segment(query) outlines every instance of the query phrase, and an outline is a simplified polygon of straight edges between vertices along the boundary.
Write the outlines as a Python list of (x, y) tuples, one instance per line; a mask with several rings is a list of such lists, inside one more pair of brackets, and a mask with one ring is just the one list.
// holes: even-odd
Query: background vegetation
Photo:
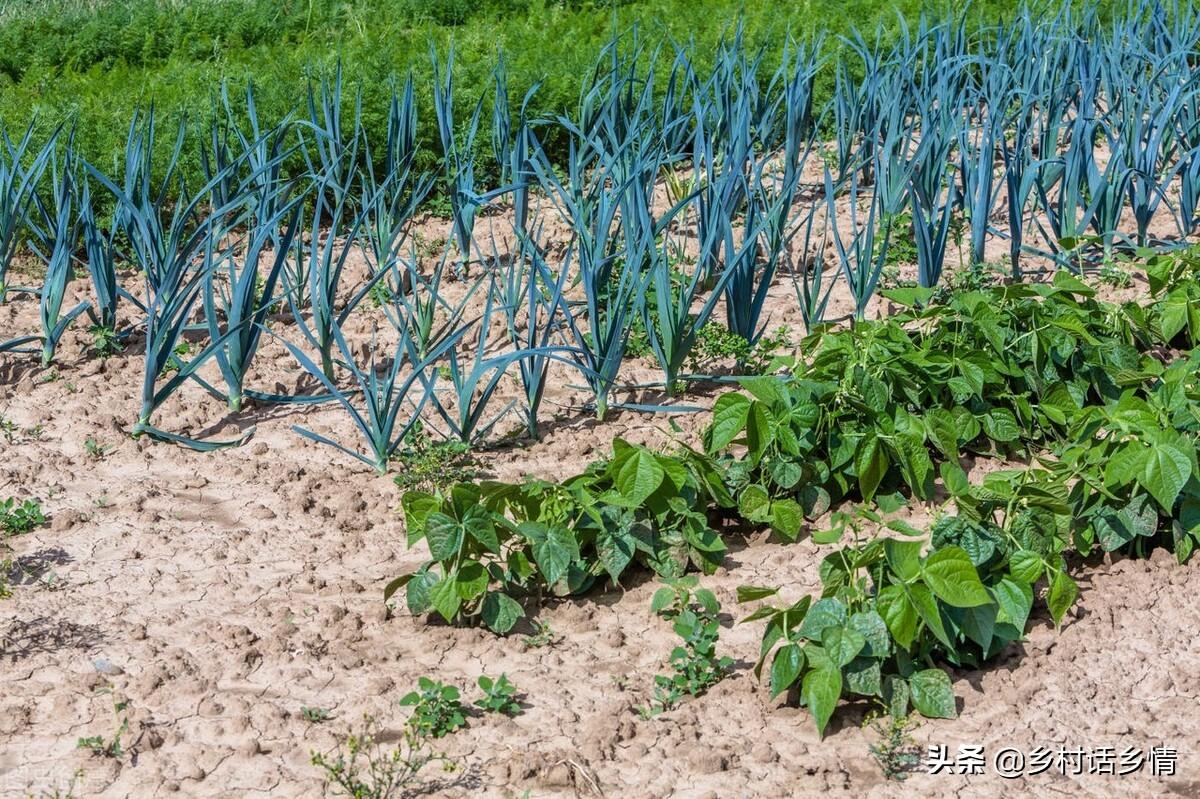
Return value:
[[(961, 13), (970, 27), (996, 22), (1014, 9), (1008, 0), (978, 0), (967, 7), (939, 0), (806, 0), (747, 3), (743, 0), (222, 0), (17, 0), (0, 4), (0, 125), (13, 135), (35, 116), (43, 134), (62, 122), (75, 120), (77, 152), (103, 169), (113, 168), (123, 156), (129, 121), (135, 109), (155, 105), (163, 131), (172, 131), (179, 120), (206, 121), (223, 80), (236, 98), (247, 84), (254, 84), (261, 120), (271, 125), (303, 106), (309, 82), (343, 67), (348, 106), (361, 91), (366, 132), (381, 136), (395, 78), (415, 75), (420, 124), (418, 147), (424, 159), (434, 159), (438, 150), (432, 107), (431, 41), (443, 51), (453, 42), (456, 93), (464, 105), (484, 96), (487, 115), (498, 51), (503, 53), (509, 73), (511, 103), (518, 104), (528, 88), (541, 82), (531, 107), (534, 117), (554, 115), (576, 107), (581, 87), (614, 29), (638, 28), (647, 43), (694, 41), (696, 70), (704, 70), (713, 45), (741, 20), (748, 44), (762, 49), (767, 66), (778, 60), (786, 36), (825, 37), (828, 49), (839, 47), (838, 37), (856, 29), (894, 37), (903, 17), (913, 22), (923, 13), (942, 19), (947, 12)], [(832, 87), (833, 72), (827, 68), (817, 81), (817, 103), (824, 101)], [(198, 153), (184, 153), (184, 174), (199, 175)], [(564, 141), (543, 142), (552, 156), (560, 154)], [(167, 149), (170, 135), (158, 143)]]

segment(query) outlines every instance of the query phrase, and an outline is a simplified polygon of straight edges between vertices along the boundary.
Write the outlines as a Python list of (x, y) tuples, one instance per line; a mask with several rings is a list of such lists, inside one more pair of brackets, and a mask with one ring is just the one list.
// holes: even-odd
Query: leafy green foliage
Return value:
[(1145, 266), (1151, 292), (1156, 300), (1151, 310), (1151, 322), (1165, 344), (1177, 343), (1190, 348), (1200, 347), (1200, 248), (1194, 246), (1187, 249), (1170, 253), (1149, 253)]
[(448, 621), (477, 617), (495, 632), (508, 633), (525, 612), (514, 597), (545, 592), (567, 596), (585, 591), (601, 578), (617, 583), (635, 561), (665, 576), (681, 576), (690, 566), (710, 574), (720, 562), (726, 545), (708, 523), (707, 508), (731, 504), (719, 477), (709, 460), (687, 449), (671, 457), (616, 439), (612, 459), (593, 464), (587, 471), (558, 485), (533, 479), (520, 484), (456, 484), (445, 497), (411, 490), (402, 499), (410, 546), (425, 539), (432, 559), (415, 572), (403, 575), (387, 585), (386, 598), (405, 587), (408, 607), (414, 614), (434, 610)]
[(1061, 272), (1052, 285), (1010, 285), (955, 294), (945, 304), (928, 304), (933, 294), (921, 288), (891, 292), (893, 299), (914, 306), (882, 322), (861, 322), (846, 330), (828, 331), (805, 342), (810, 358), (790, 382), (758, 377), (741, 381), (745, 393), (726, 394), (717, 400), (705, 443), (727, 474), (741, 514), (752, 522), (769, 524), (780, 537), (794, 541), (804, 521), (846, 498), (871, 498), (901, 488), (919, 498), (930, 498), (938, 472), (936, 461), (944, 461), (953, 481), (962, 479), (957, 458), (971, 452), (983, 454), (1042, 445), (1067, 437), (1069, 420), (1081, 406), (1117, 398), (1125, 385), (1152, 378), (1157, 366), (1137, 348), (1151, 337), (1136, 306), (1116, 308), (1095, 301), (1092, 290)]
[(19, 503), (16, 498), (10, 497), (0, 502), (0, 528), (6, 535), (16, 535), (28, 532), (46, 523), (46, 519), (39, 502), (35, 499), (27, 499)]
[(672, 674), (655, 676), (655, 698), (647, 705), (639, 708), (639, 713), (647, 718), (660, 714), (674, 707), (686, 696), (699, 696), (724, 679), (733, 661), (727, 656), (717, 656), (715, 650), (719, 637), (718, 607), (714, 596), (706, 589), (693, 590), (695, 583), (682, 584), (678, 581), (659, 591), (672, 591), (670, 599), (665, 602), (656, 595), (652, 606), (658, 614), (672, 621), (674, 631), (682, 639), (682, 643), (673, 649), (670, 656)]
[(698, 606), (703, 613), (714, 618), (719, 610), (719, 604), (711, 590), (698, 587), (700, 581), (694, 574), (681, 577), (664, 579), (665, 586), (657, 590), (652, 598), (651, 611), (663, 618), (670, 620), (675, 619), (693, 605)]
[(465, 710), (460, 702), (460, 692), (456, 687), (437, 682), (427, 677), (420, 677), (418, 683), (418, 690), (410, 692), (399, 700), (399, 705), (413, 708), (407, 724), (410, 731), (420, 738), (440, 738), (461, 728), (466, 726)]
[(518, 715), (523, 711), (517, 699), (517, 689), (509, 680), (505, 674), (501, 674), (498, 678), (494, 679), (485, 675), (481, 675), (478, 680), (478, 685), (484, 696), (480, 699), (476, 700), (474, 704), (487, 712), (498, 713), (508, 716)]

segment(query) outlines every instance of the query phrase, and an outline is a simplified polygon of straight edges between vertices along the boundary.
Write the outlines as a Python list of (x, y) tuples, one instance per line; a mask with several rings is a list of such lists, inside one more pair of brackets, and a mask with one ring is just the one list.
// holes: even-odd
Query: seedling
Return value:
[(340, 795), (357, 799), (388, 799), (392, 797), (412, 795), (424, 786), (422, 772), (431, 763), (440, 762), (444, 772), (452, 772), (458, 768), (453, 761), (426, 748), (423, 737), (408, 729), (397, 748), (387, 751), (377, 740), (378, 728), (374, 719), (366, 715), (361, 733), (351, 733), (338, 748), (336, 755), (328, 756), (315, 751), (311, 753), (311, 763), (323, 771), (326, 783), (337, 789)]
[(539, 648), (551, 646), (557, 641), (559, 636), (553, 631), (549, 622), (538, 620), (532, 620), (532, 625), (534, 629), (534, 633), (523, 637), (523, 642), (526, 648)]
[[(655, 696), (650, 704), (637, 708), (639, 715), (646, 719), (656, 716), (676, 706), (684, 696), (700, 696), (725, 677), (733, 662), (728, 656), (716, 657), (715, 648), (719, 635), (719, 626), (716, 616), (719, 607), (711, 593), (702, 588), (696, 592), (697, 602), (689, 603), (691, 586), (673, 587), (659, 590), (659, 595), (666, 597), (658, 613), (673, 619), (675, 632), (683, 639), (682, 645), (675, 647), (670, 656), (673, 674), (655, 676)], [(704, 600), (698, 598), (703, 591)], [(711, 607), (704, 603), (710, 599)]]
[(92, 338), (91, 351), (101, 359), (105, 359), (121, 352), (123, 348), (117, 333), (114, 329), (100, 325), (94, 325), (89, 328)]
[(484, 692), (484, 697), (476, 701), (475, 705), (487, 712), (498, 713), (508, 716), (519, 715), (522, 711), (520, 704), (516, 699), (517, 693), (516, 687), (510, 682), (505, 674), (501, 674), (499, 678), (494, 679), (484, 675), (478, 679), (479, 688)]
[(710, 589), (698, 588), (699, 579), (694, 574), (682, 577), (664, 579), (665, 587), (658, 589), (652, 598), (651, 611), (668, 621), (678, 617), (694, 604), (698, 606), (698, 610), (714, 618), (719, 610), (719, 603)]
[(330, 720), (332, 717), (328, 710), (318, 707), (301, 706), (300, 710), (302, 718), (310, 724), (319, 724)]
[(85, 440), (85, 449), (88, 456), (94, 459), (99, 459), (104, 457), (112, 450), (112, 446), (101, 444), (94, 438), (90, 436)]
[[(119, 699), (113, 692), (113, 702), (114, 716), (119, 717), (119, 725), (110, 739), (106, 739), (101, 735), (79, 738), (77, 742), (77, 748), (90, 750), (93, 755), (116, 759), (123, 758), (125, 751), (122, 740), (129, 727), (129, 720), (125, 712), (129, 706), (129, 701)], [(103, 691), (112, 692), (111, 687), (106, 687)]]
[(419, 688), (400, 699), (399, 705), (413, 708), (412, 714), (407, 722), (409, 730), (421, 738), (440, 738), (461, 728), (466, 726), (465, 710), (460, 701), (460, 693), (458, 688), (435, 681), (427, 677), (420, 677)]

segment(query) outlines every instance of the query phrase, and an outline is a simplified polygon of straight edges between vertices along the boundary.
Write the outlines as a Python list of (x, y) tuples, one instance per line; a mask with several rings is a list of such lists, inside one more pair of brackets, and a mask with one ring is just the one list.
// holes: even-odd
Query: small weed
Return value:
[(109, 508), (112, 504), (111, 498), (105, 493), (102, 493), (93, 499), (93, 503), (97, 508), (102, 509)]
[(454, 762), (427, 749), (421, 736), (410, 730), (406, 732), (400, 745), (388, 752), (377, 741), (378, 728), (374, 720), (368, 716), (364, 718), (364, 729), (358, 734), (351, 733), (334, 756), (330, 757), (317, 752), (311, 752), (311, 763), (324, 771), (326, 784), (337, 789), (338, 795), (359, 799), (386, 799), (407, 794), (423, 785), (421, 773), (430, 763), (440, 762), (444, 772), (453, 772), (458, 768)]
[(699, 332), (694, 349), (689, 357), (688, 368), (697, 373), (712, 372), (718, 364), (733, 359), (740, 371), (747, 374), (764, 374), (777, 369), (779, 352), (790, 345), (789, 329), (782, 325), (772, 333), (763, 335), (753, 346), (746, 339), (717, 322), (709, 322)]
[[(125, 752), (122, 740), (129, 727), (128, 717), (125, 712), (129, 706), (128, 700), (118, 699), (114, 692), (113, 699), (114, 716), (119, 717), (119, 724), (115, 732), (109, 740), (100, 735), (80, 738), (77, 741), (77, 748), (90, 750), (93, 755), (102, 756), (115, 759), (121, 759)], [(102, 690), (111, 692), (111, 687)]]
[(534, 629), (534, 633), (523, 637), (523, 642), (526, 648), (539, 648), (551, 646), (558, 640), (558, 636), (552, 629), (550, 623), (537, 620), (533, 620), (532, 623)]
[(1098, 277), (1102, 284), (1115, 288), (1128, 288), (1132, 283), (1132, 275), (1130, 271), (1121, 265), (1112, 261), (1106, 261), (1100, 266)]
[(318, 707), (301, 706), (300, 710), (302, 718), (310, 724), (319, 724), (330, 720), (332, 717), (328, 710)]
[(91, 351), (102, 359), (106, 359), (122, 351), (122, 347), (115, 329), (101, 325), (94, 325), (88, 329), (92, 336)]
[(904, 781), (912, 771), (919, 766), (921, 759), (919, 749), (911, 735), (914, 724), (907, 715), (899, 718), (888, 716), (886, 721), (868, 718), (864, 723), (880, 736), (879, 742), (868, 746), (872, 756), (879, 764), (886, 779)]
[[(885, 260), (885, 267), (897, 267), (901, 265), (917, 263), (918, 259), (911, 212), (906, 211), (882, 220), (883, 229), (889, 230), (888, 248)], [(878, 246), (882, 246), (883, 240), (882, 235), (878, 240)]]
[(27, 532), (46, 523), (46, 518), (38, 501), (33, 499), (28, 499), (18, 505), (16, 498), (9, 498), (0, 502), (0, 530), (9, 535), (17, 535)]
[(393, 293), (383, 278), (372, 286), (368, 293), (369, 298), (373, 307), (378, 309), (391, 305), (393, 301)]
[(465, 710), (460, 701), (460, 693), (458, 688), (435, 681), (427, 677), (420, 677), (419, 688), (400, 699), (399, 705), (414, 708), (407, 724), (409, 729), (421, 738), (440, 738), (461, 728), (466, 726)]
[(18, 434), (18, 426), (11, 420), (4, 417), (0, 417), (0, 432), (4, 437), (7, 444), (13, 444)]
[(45, 431), (44, 425), (40, 424), (24, 429), (24, 435), (33, 440), (38, 441), (43, 440)]
[(474, 704), (487, 712), (494, 712), (509, 716), (519, 715), (522, 711), (520, 704), (516, 701), (517, 691), (516, 687), (510, 682), (505, 674), (501, 674), (499, 678), (493, 679), (484, 675), (479, 677), (478, 682), (479, 688), (484, 692), (484, 697), (478, 700)]
[(457, 440), (435, 441), (418, 422), (408, 434), (398, 457), (404, 468), (393, 480), (402, 491), (417, 490), (440, 494), (456, 483), (471, 481), (478, 473), (471, 458), (469, 445)]
[(164, 376), (178, 371), (182, 363), (181, 357), (191, 353), (191, 344), (187, 341), (182, 341), (174, 348), (172, 356), (162, 369), (160, 376)]
[[(75, 792), (79, 782), (84, 778), (84, 773), (83, 769), (77, 769), (72, 776), (65, 788), (55, 787), (51, 789), (43, 789), (37, 794), (36, 799), (75, 799), (76, 796)], [(27, 794), (27, 799), (35, 799), (34, 794)]]
[(113, 448), (109, 445), (104, 445), (97, 442), (93, 437), (89, 436), (85, 441), (85, 450), (88, 456), (94, 459), (100, 459), (107, 455)]

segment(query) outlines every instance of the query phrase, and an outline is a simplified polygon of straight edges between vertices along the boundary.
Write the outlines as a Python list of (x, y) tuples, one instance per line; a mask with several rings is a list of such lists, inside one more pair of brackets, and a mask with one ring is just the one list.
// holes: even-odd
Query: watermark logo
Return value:
[(983, 744), (961, 744), (953, 752), (944, 744), (929, 745), (923, 766), (929, 774), (981, 775), (991, 772), (1009, 780), (1051, 773), (1067, 776), (1087, 775), (1121, 777), (1144, 772), (1157, 777), (1175, 777), (1179, 752), (1174, 747), (1158, 746), (1145, 750), (1135, 747), (1096, 746), (1091, 748), (1068, 746), (1054, 748), (1039, 746), (1026, 750), (1011, 746), (1002, 746), (989, 752)]

